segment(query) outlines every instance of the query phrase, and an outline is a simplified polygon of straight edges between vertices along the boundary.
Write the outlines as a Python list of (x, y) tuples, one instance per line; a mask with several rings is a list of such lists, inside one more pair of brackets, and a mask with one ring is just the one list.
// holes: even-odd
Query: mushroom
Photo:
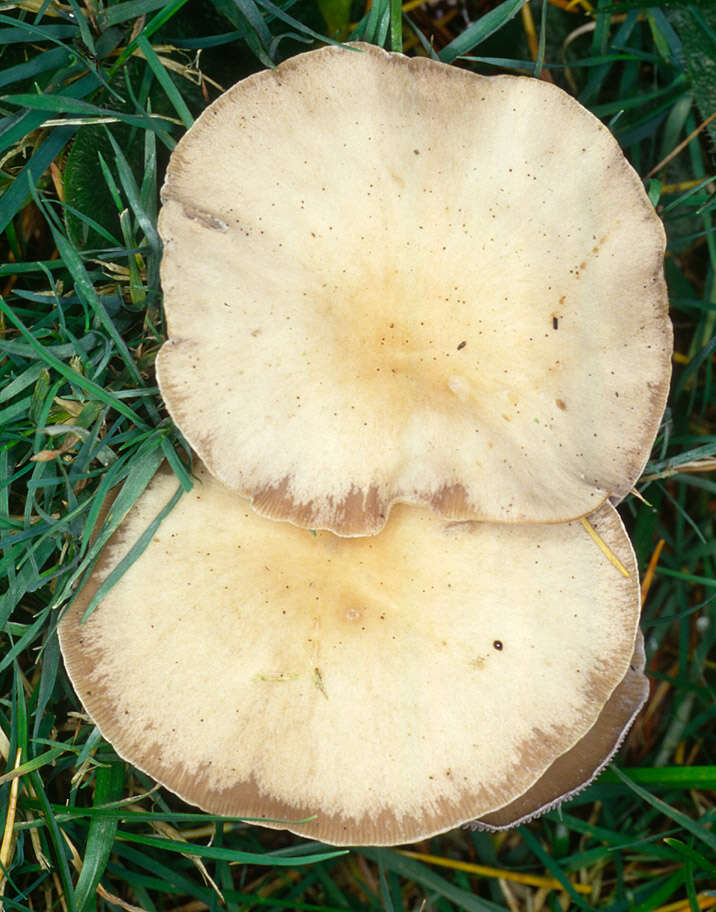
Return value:
[(625, 578), (594, 544), (580, 521), (543, 526), (449, 522), (426, 508), (398, 505), (381, 536), (348, 539), (267, 520), (200, 467), (197, 484), (162, 522), (148, 546), (82, 624), (98, 588), (173, 495), (177, 480), (168, 469), (158, 473), (105, 549), (92, 575), (60, 623), (59, 634), (68, 674), (88, 713), (120, 754), (186, 800), (214, 813), (244, 817), (334, 844), (390, 844), (413, 841), (495, 813), (514, 802), (589, 735), (629, 673), (639, 616), (639, 593), (633, 552), (614, 507), (605, 503), (589, 520), (630, 575)]
[(508, 804), (472, 823), (475, 828), (491, 830), (507, 829), (528, 821), (572, 798), (592, 781), (606, 766), (620, 747), (636, 716), (645, 703), (649, 693), (649, 682), (644, 674), (645, 660), (643, 635), (638, 631), (633, 658), (624, 678), (608, 700), (594, 725), (576, 745), (556, 760), (540, 778), (523, 794)]
[(265, 516), (349, 536), (378, 533), (395, 502), (428, 504), (446, 518), (549, 523), (570, 520), (626, 495), (644, 466), (664, 408), (670, 372), (671, 333), (663, 274), (664, 230), (636, 175), (607, 129), (564, 91), (537, 79), (507, 76), (487, 77), (425, 59), (411, 59), (361, 44), (307, 52), (240, 82), (209, 106), (179, 143), (168, 166), (159, 223), (165, 251), (161, 269), (169, 336), (157, 359), (159, 386), (173, 418), (214, 476), (243, 495)]

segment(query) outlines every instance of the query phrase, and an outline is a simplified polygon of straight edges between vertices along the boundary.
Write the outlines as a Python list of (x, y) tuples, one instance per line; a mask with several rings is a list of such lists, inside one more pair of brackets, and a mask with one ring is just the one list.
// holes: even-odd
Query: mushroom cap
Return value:
[(268, 521), (202, 469), (200, 480), (164, 520), (146, 549), (82, 625), (81, 620), (96, 590), (174, 493), (176, 478), (164, 471), (154, 479), (101, 555), (96, 570), (60, 623), (60, 640), (68, 673), (88, 713), (119, 753), (186, 800), (214, 813), (245, 817), (334, 844), (390, 844), (413, 841), (481, 817), (513, 801), (589, 731), (626, 672), (633, 652), (639, 612), (637, 575), (632, 549), (616, 512), (606, 503), (589, 521), (632, 575), (625, 579), (595, 545), (580, 522), (542, 527), (446, 521), (427, 509), (399, 506), (382, 535), (351, 540)]
[(412, 60), (368, 45), (314, 50), (240, 82), (209, 106), (177, 145), (168, 168), (159, 223), (165, 250), (161, 268), (169, 337), (157, 360), (159, 385), (172, 417), (213, 474), (246, 497), (266, 516), (345, 535), (376, 534), (395, 502), (427, 503), (447, 518), (515, 522), (560, 522), (589, 513), (606, 499), (623, 497), (643, 469), (666, 404), (672, 342), (663, 272), (664, 232), (638, 178), (607, 129), (563, 90), (536, 79), (510, 76), (484, 77), (422, 58)]
[(505, 806), (472, 823), (475, 828), (493, 830), (505, 829), (519, 825), (568, 801), (589, 784), (600, 774), (619, 749), (637, 715), (645, 703), (649, 693), (649, 682), (644, 673), (645, 657), (643, 636), (639, 630), (636, 638), (634, 655), (624, 678), (608, 700), (594, 725), (577, 744), (556, 760), (540, 778), (522, 795)]

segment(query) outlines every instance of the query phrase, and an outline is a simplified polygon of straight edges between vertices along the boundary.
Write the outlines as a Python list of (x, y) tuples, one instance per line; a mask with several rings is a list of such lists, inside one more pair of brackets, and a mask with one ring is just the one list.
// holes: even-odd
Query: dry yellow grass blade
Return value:
[[(111, 904), (119, 907), (127, 912), (147, 912), (147, 910), (142, 907), (136, 906), (128, 903), (119, 897), (109, 892), (100, 884), (97, 885), (97, 894)], [(204, 904), (204, 908), (208, 908), (208, 905)]]
[(415, 9), (425, 5), (425, 0), (409, 0), (406, 3), (402, 4), (402, 12), (407, 13)]
[[(184, 856), (190, 860), (200, 873), (205, 883), (208, 883), (214, 891), (222, 904), (225, 904), (225, 900), (221, 891), (216, 883), (209, 873), (204, 863), (200, 857), (187, 852)], [(185, 834), (168, 823), (160, 821), (154, 821), (151, 825), (154, 830), (161, 836), (177, 842), (188, 842)]]
[(549, 0), (550, 3), (560, 9), (570, 12), (583, 12), (592, 13), (594, 9), (593, 5), (586, 0)]
[[(680, 900), (657, 908), (653, 912), (689, 912), (693, 908), (688, 900)], [(698, 908), (701, 910), (707, 910), (716, 907), (716, 895), (710, 894), (702, 893), (697, 896)]]
[[(488, 877), (510, 881), (527, 885), (552, 889), (565, 890), (564, 884), (555, 879), (538, 875), (523, 874), (506, 870), (450, 859), (432, 855), (404, 850), (400, 850), (399, 854), (430, 864), (470, 873), (476, 876)], [(588, 894), (592, 892), (589, 885), (572, 883), (573, 888), (577, 893)]]
[(586, 518), (582, 517), (581, 522), (586, 530), (607, 558), (619, 571), (625, 577), (629, 579), (630, 575), (628, 571), (599, 535)]
[(641, 600), (642, 608), (645, 602), (654, 577), (656, 567), (665, 543), (665, 539), (660, 539), (655, 548), (649, 562), (648, 566), (641, 583)]
[(697, 186), (702, 183), (702, 178), (690, 180), (669, 184), (663, 184), (661, 188), (662, 194), (669, 193), (679, 193), (684, 192)]
[[(0, 897), (4, 892), (5, 884), (14, 848), (13, 830), (17, 806), (17, 801), (20, 777), (13, 780), (11, 785), (2, 843), (0, 845)], [(15, 768), (19, 767), (22, 751), (18, 748), (15, 759)]]
[(520, 9), (523, 27), (527, 39), (530, 55), (533, 60), (536, 60), (538, 52), (538, 39), (533, 16), (529, 4), (525, 3)]
[(5, 7), (5, 11), (11, 10), (15, 8), (36, 14), (42, 11), (43, 15), (54, 17), (59, 17), (64, 13), (69, 13), (73, 12), (70, 6), (62, 5), (56, 2), (50, 5), (42, 0), (19, 0), (21, 1)]

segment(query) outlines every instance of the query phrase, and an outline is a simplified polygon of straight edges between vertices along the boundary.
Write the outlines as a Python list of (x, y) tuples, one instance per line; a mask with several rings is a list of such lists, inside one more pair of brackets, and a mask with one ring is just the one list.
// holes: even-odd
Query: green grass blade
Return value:
[(127, 2), (121, 2), (107, 6), (98, 16), (98, 22), (104, 28), (125, 23), (139, 18), (157, 10), (161, 10), (167, 5), (165, 0), (127, 0)]
[(257, 4), (273, 14), (278, 19), (296, 29), (300, 34), (324, 43), (333, 44), (339, 43), (317, 32), (289, 14), (269, 0), (256, 0)]
[(675, 822), (683, 829), (689, 832), (709, 847), (712, 852), (716, 853), (716, 835), (709, 830), (706, 825), (693, 820), (681, 812), (673, 808), (668, 804), (650, 793), (645, 789), (638, 785), (614, 765), (612, 769), (616, 776), (644, 801)]
[(0, 310), (22, 335), (39, 358), (72, 384), (83, 390), (131, 420), (139, 427), (145, 429), (146, 425), (133, 410), (119, 399), (106, 392), (102, 387), (68, 367), (40, 344), (8, 306), (0, 296)]
[(82, 620), (83, 623), (107, 594), (148, 547), (161, 523), (176, 505), (185, 490), (180, 486), (170, 501), (155, 518), (140, 537), (132, 546), (126, 555), (113, 569), (100, 586), (85, 610)]
[(97, 294), (79, 255), (66, 238), (53, 229), (54, 240), (58, 250), (71, 274), (75, 284), (75, 289), (91, 309), (100, 323), (114, 343), (117, 350), (134, 382), (140, 387), (146, 385), (126, 344), (108, 314), (104, 305)]
[(501, 28), (520, 11), (526, 0), (505, 0), (501, 4), (482, 16), (475, 22), (469, 25), (463, 32), (439, 52), (439, 59), (445, 63), (452, 63), (459, 57), (469, 53), (478, 45)]
[(47, 635), (42, 653), (41, 673), (37, 696), (37, 703), (35, 709), (35, 718), (33, 730), (33, 740), (38, 738), (40, 727), (44, 720), (44, 713), (51, 699), (60, 663), (60, 649), (56, 631), (52, 630)]
[(10, 772), (0, 776), (0, 785), (19, 777), (27, 774), (53, 762), (67, 750), (63, 745), (44, 752), (31, 759), (26, 761)]
[(28, 774), (40, 802), (40, 804), (53, 848), (57, 871), (63, 890), (64, 901), (67, 905), (68, 912), (77, 912), (74, 901), (74, 895), (67, 857), (68, 851), (60, 830), (48, 800), (42, 780), (37, 772)]
[(402, 30), (402, 6), (400, 0), (390, 0), (390, 50), (400, 53), (403, 49)]
[(716, 883), (716, 865), (704, 857), (703, 855), (681, 841), (674, 838), (667, 838), (663, 841), (680, 855), (687, 859), (714, 879), (714, 883)]
[[(80, 874), (76, 884), (74, 896), (77, 912), (89, 912), (93, 905), (95, 892), (107, 865), (112, 849), (119, 821), (111, 817), (96, 817), (91, 821)], [(109, 801), (116, 800), (122, 795), (124, 787), (124, 762), (115, 761), (106, 766), (97, 767), (94, 803), (95, 808)]]
[(10, 186), (0, 200), (0, 233), (4, 232), (10, 222), (20, 211), (30, 197), (31, 190), (50, 165), (61, 153), (76, 132), (77, 126), (64, 126), (53, 129), (47, 138), (37, 149)]
[(185, 102), (149, 41), (144, 35), (140, 35), (137, 40), (138, 45), (145, 57), (149, 66), (168, 97), (178, 115), (187, 129), (192, 126), (194, 119)]
[(390, 849), (359, 847), (355, 851), (376, 863), (383, 865), (385, 869), (417, 883), (427, 890), (435, 893), (465, 912), (498, 912), (501, 908), (493, 903), (475, 896), (435, 873), (422, 863), (402, 855)]
[(67, 48), (61, 47), (48, 50), (32, 58), (24, 63), (6, 68), (0, 72), (0, 88), (21, 81), (36, 79), (46, 72), (66, 65), (71, 54)]
[(520, 826), (519, 831), (521, 836), (526, 845), (542, 863), (547, 871), (557, 880), (561, 883), (564, 889), (570, 897), (574, 905), (585, 912), (594, 912), (593, 907), (584, 900), (576, 891), (559, 864), (542, 846), (539, 841), (529, 830), (526, 826)]
[(139, 835), (126, 831), (118, 831), (117, 838), (123, 841), (161, 849), (169, 852), (215, 860), (246, 864), (273, 865), (279, 867), (291, 867), (300, 865), (317, 863), (346, 855), (348, 850), (336, 849), (288, 858), (271, 853), (264, 855), (225, 848), (219, 848), (192, 843)]

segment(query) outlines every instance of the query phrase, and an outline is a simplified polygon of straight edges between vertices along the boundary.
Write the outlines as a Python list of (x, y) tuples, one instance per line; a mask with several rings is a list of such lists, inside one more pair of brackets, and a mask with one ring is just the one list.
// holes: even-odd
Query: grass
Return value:
[[(22, 0), (0, 6), (0, 224), (0, 542), (3, 585), (0, 607), (0, 752), (7, 770), (0, 778), (0, 881), (7, 910), (173, 909), (440, 910), (610, 910), (614, 912), (689, 912), (716, 907), (716, 713), (714, 709), (716, 436), (715, 360), (716, 240), (714, 233), (716, 149), (716, 14), (707, 0), (700, 2), (481, 2), (463, 7), (376, 0), (367, 9), (347, 0), (213, 0), (128, 0), (117, 2)], [(460, 829), (409, 848), (337, 850), (187, 808), (121, 761), (82, 713), (63, 670), (55, 630), (58, 616), (113, 528), (88, 538), (108, 489), (120, 485), (118, 516), (131, 506), (165, 458), (188, 484), (178, 453), (185, 445), (163, 412), (151, 366), (164, 335), (158, 272), (160, 245), (155, 226), (162, 171), (177, 139), (219, 87), (304, 49), (329, 34), (431, 55), (485, 72), (517, 72), (550, 78), (576, 95), (614, 131), (665, 221), (670, 242), (666, 266), (676, 338), (672, 392), (662, 428), (637, 491), (622, 507), (643, 570), (650, 566), (643, 618), (653, 694), (616, 764), (565, 808), (517, 830), (495, 836)]]

